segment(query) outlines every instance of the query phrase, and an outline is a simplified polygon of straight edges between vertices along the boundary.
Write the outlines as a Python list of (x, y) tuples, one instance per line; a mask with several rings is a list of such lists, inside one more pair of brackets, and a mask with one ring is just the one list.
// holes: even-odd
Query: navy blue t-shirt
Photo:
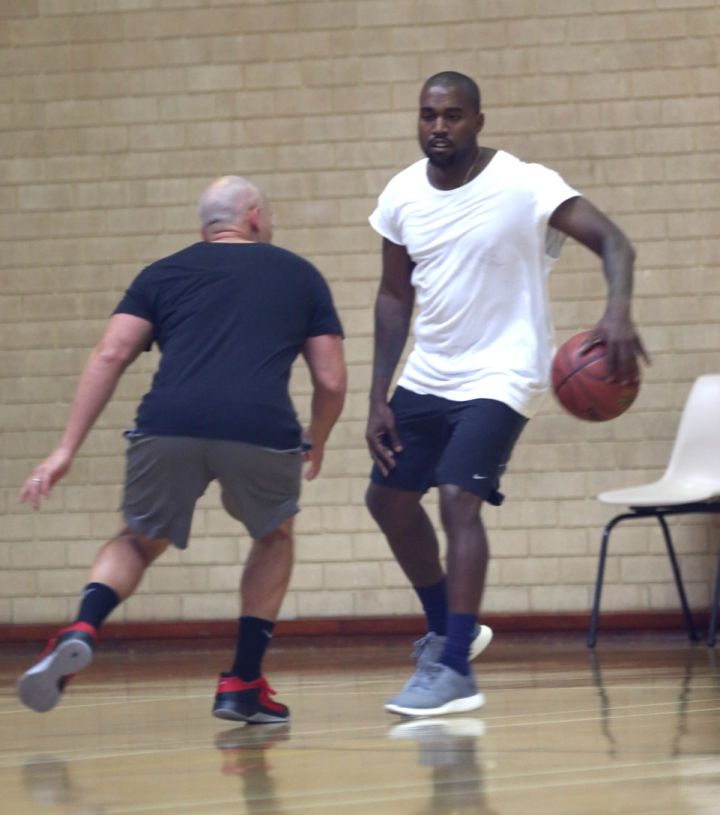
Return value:
[(343, 333), (326, 281), (312, 264), (289, 251), (264, 243), (243, 244), (199, 242), (146, 267), (132, 283), (114, 312), (132, 314), (153, 323), (153, 339), (163, 354), (150, 390), (137, 408), (136, 430), (148, 435), (171, 435), (236, 440), (281, 450), (299, 448), (301, 441), (301, 429), (288, 391), (291, 368), (307, 337)]

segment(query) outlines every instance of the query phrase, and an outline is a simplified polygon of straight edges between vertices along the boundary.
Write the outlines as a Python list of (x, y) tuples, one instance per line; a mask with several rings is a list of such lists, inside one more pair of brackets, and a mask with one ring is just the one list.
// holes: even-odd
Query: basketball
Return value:
[(607, 362), (606, 345), (598, 344), (589, 349), (584, 355), (579, 352), (591, 333), (586, 331), (575, 335), (560, 346), (553, 360), (551, 375), (552, 387), (556, 397), (564, 409), (577, 418), (588, 421), (600, 422), (613, 419), (627, 411), (634, 401), (639, 391), (640, 383), (639, 375), (633, 382), (625, 383), (607, 381)]

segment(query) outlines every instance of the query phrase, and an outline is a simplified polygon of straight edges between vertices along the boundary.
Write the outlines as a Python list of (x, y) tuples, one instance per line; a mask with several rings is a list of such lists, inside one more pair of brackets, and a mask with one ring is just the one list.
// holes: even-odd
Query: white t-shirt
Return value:
[(498, 151), (482, 172), (468, 184), (447, 191), (434, 188), (427, 179), (427, 159), (419, 160), (392, 178), (380, 196), (369, 223), (383, 237), (406, 248), (415, 265), (411, 279), (419, 311), (414, 323), (415, 343), (397, 384), (417, 393), (431, 394), (457, 401), (485, 398), (500, 400), (528, 418), (533, 414), (548, 385), (554, 345), (546, 278), (566, 236), (548, 226), (550, 216), (563, 201), (579, 195), (557, 173), (541, 165), (524, 163), (507, 152)]

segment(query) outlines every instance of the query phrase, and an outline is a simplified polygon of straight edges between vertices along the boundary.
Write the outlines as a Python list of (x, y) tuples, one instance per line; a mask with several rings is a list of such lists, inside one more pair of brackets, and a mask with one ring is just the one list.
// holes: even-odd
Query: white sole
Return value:
[(245, 719), (249, 725), (274, 724), (289, 723), (289, 717), (285, 718), (281, 718), (275, 717), (270, 714), (259, 713)]
[(217, 718), (230, 721), (234, 721), (245, 722), (249, 724), (279, 724), (288, 722), (290, 717), (280, 718), (266, 713), (258, 712), (249, 716), (244, 715), (227, 708), (218, 708), (212, 711), (212, 715)]
[(58, 645), (54, 651), (23, 674), (17, 683), (17, 692), (21, 702), (29, 708), (38, 712), (46, 712), (56, 705), (62, 694), (59, 684), (62, 677), (78, 673), (92, 662), (93, 650), (87, 643), (79, 639), (68, 639)]
[(406, 716), (416, 717), (442, 715), (454, 713), (463, 713), (478, 709), (483, 706), (485, 702), (485, 698), (482, 693), (478, 693), (471, 696), (452, 700), (436, 708), (414, 708), (404, 707), (390, 703), (384, 706), (388, 712)]
[(224, 720), (245, 722), (247, 721), (246, 717), (239, 714), (229, 709), (223, 708), (219, 708), (212, 711), (212, 715), (217, 718)]
[(491, 628), (480, 624), (478, 633), (471, 644), (469, 660), (473, 660), (481, 654), (489, 645), (493, 638), (493, 632)]

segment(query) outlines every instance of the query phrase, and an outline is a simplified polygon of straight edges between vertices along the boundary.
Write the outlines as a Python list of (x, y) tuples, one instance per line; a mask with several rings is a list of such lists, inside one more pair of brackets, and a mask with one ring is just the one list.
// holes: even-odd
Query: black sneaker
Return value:
[(24, 705), (38, 712), (45, 712), (53, 708), (58, 702), (65, 687), (72, 677), (91, 663), (97, 636), (96, 628), (86, 623), (78, 622), (59, 631), (55, 637), (49, 641), (38, 661), (20, 677), (17, 686), (17, 694)]
[(270, 698), (275, 692), (264, 677), (248, 682), (230, 673), (220, 673), (212, 714), (218, 718), (237, 721), (243, 721), (256, 724), (284, 722), (289, 720), (289, 711), (286, 706), (274, 701)]

